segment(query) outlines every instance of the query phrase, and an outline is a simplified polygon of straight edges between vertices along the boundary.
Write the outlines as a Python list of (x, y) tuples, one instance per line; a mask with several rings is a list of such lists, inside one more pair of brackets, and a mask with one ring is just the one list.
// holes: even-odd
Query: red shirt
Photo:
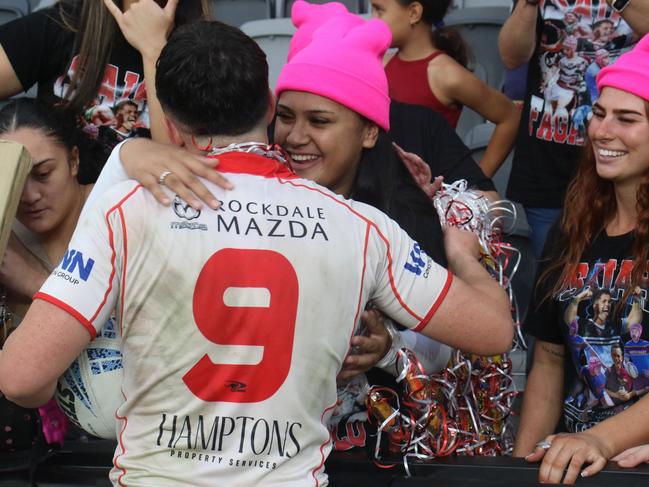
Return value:
[(441, 103), (433, 93), (429, 85), (427, 71), (429, 62), (444, 52), (436, 51), (425, 58), (414, 61), (404, 61), (397, 55), (393, 56), (387, 64), (385, 70), (389, 85), (389, 94), (391, 99), (404, 103), (424, 106), (442, 114), (453, 128), (457, 126), (462, 107), (455, 104), (447, 107)]

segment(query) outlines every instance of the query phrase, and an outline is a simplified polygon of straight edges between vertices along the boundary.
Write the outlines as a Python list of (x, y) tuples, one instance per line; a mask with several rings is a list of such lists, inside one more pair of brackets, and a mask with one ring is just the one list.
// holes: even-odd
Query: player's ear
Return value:
[(165, 116), (164, 118), (165, 124), (169, 138), (172, 144), (182, 147), (185, 145), (184, 141), (177, 127), (169, 118)]
[(273, 120), (275, 115), (276, 105), (276, 100), (274, 95), (271, 90), (269, 90), (268, 97), (268, 108), (266, 116), (266, 124), (267, 126), (271, 124)]

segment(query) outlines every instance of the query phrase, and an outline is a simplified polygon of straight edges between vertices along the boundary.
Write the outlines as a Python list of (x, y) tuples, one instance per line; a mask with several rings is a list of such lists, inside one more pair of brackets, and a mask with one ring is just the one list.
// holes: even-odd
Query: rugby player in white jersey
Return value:
[(266, 129), (274, 110), (267, 79), (268, 69), (263, 51), (239, 30), (219, 23), (200, 22), (176, 29), (160, 57), (155, 86), (167, 118), (171, 140), (193, 152), (206, 145), (229, 148), (218, 155), (220, 171), (227, 174), (235, 189), (226, 191), (206, 183), (224, 204), (219, 210), (194, 211), (178, 198), (170, 208), (159, 204), (135, 182), (122, 183), (100, 197), (83, 217), (64, 259), (42, 288), (19, 328), (9, 338), (0, 356), (0, 390), (11, 400), (28, 407), (40, 406), (52, 397), (57, 379), (92, 338), (113, 311), (119, 319), (124, 359), (123, 404), (116, 412), (119, 441), (110, 477), (115, 486), (254, 486), (327, 486), (323, 464), (331, 448), (326, 422), (336, 401), (336, 379), (365, 305), (369, 301), (396, 321), (454, 347), (483, 354), (501, 353), (511, 344), (512, 328), (508, 297), (477, 261), (478, 245), (474, 234), (450, 228), (446, 234), (448, 261), (454, 275), (417, 250), (418, 246), (392, 221), (376, 209), (343, 198), (292, 173), (266, 145)]

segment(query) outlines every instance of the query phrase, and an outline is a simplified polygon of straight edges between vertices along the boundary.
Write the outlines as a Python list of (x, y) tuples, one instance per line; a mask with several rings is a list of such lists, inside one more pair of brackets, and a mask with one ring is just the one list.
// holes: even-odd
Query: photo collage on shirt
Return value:
[(649, 390), (649, 329), (646, 286), (628, 290), (634, 261), (611, 259), (605, 262), (597, 262), (591, 266), (587, 263), (580, 263), (573, 277), (554, 298), (560, 303), (562, 327), (569, 357), (573, 364), (575, 373), (567, 385), (564, 407), (564, 418), (570, 431), (579, 431), (589, 427), (625, 408)]
[(540, 5), (543, 21), (541, 31), (540, 54), (538, 58), (540, 73), (539, 85), (531, 88), (536, 92), (532, 94), (529, 125), (530, 134), (539, 139), (571, 145), (584, 145), (585, 123), (598, 96), (596, 77), (600, 70), (611, 63), (630, 47), (633, 36), (631, 29), (618, 13), (612, 10), (604, 0), (541, 0)]
[[(145, 84), (143, 77), (136, 72), (120, 70), (118, 66), (107, 64), (97, 97), (86, 106), (85, 111), (80, 118), (79, 124), (85, 136), (99, 142), (109, 154), (115, 145), (128, 138), (143, 136), (150, 137), (150, 127)], [(78, 56), (74, 56), (67, 72), (56, 80), (53, 87), (55, 95), (60, 98), (70, 98), (69, 87), (78, 66)]]

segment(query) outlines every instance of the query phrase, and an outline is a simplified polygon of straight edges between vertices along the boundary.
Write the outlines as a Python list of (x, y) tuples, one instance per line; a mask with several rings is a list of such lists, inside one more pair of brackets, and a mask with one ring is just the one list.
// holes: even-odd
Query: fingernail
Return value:
[(588, 476), (588, 472), (585, 470), (581, 472), (580, 475), (582, 477), (586, 477)]
[(168, 206), (172, 203), (171, 202), (168, 198), (163, 198), (162, 200), (162, 204), (166, 206)]
[(525, 460), (528, 460), (531, 456), (532, 458), (533, 453), (531, 453), (524, 457)]
[(215, 199), (211, 199), (209, 202), (210, 207), (215, 210), (219, 209), (220, 207), (221, 206), (219, 201)]

